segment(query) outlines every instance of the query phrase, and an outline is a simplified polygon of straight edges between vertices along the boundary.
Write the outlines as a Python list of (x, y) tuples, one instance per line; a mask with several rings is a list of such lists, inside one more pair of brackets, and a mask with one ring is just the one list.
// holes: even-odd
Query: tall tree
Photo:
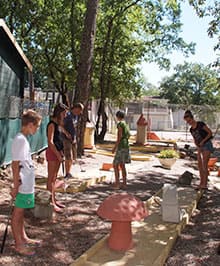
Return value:
[(211, 105), (220, 106), (220, 95), (218, 75), (216, 71), (210, 69), (210, 67), (195, 63), (193, 64), (189, 63), (185, 63), (182, 65), (177, 65), (174, 69), (174, 74), (169, 77), (164, 78), (160, 85), (160, 96), (169, 100), (169, 103), (177, 104), (190, 105)]
[[(170, 62), (167, 56), (172, 50), (181, 50), (186, 56), (189, 52), (193, 52), (194, 44), (186, 44), (183, 39), (178, 36), (181, 28), (180, 19), (180, 6), (173, 1), (159, 1), (131, 0), (124, 1), (114, 0), (102, 1), (101, 10), (101, 14), (99, 14), (98, 25), (99, 30), (98, 34), (96, 47), (97, 51), (96, 56), (96, 64), (99, 68), (99, 74), (94, 84), (95, 94), (100, 100), (96, 125), (97, 140), (98, 139), (103, 141), (107, 127), (106, 121), (107, 117), (105, 111), (106, 99), (110, 99), (119, 103), (123, 103), (127, 99), (139, 96), (143, 87), (143, 81), (140, 75), (140, 71), (137, 66), (144, 60), (152, 62), (156, 62), (162, 67), (169, 67)], [(101, 131), (99, 131), (101, 120), (102, 126)]]
[[(216, 0), (212, 1), (204, 0), (189, 0), (190, 5), (191, 5), (195, 8), (196, 12), (199, 17), (207, 17), (210, 19), (209, 24), (207, 31), (208, 37), (212, 38), (217, 35), (217, 42), (214, 48), (214, 50), (219, 51), (220, 49), (220, 2)], [(215, 62), (213, 62), (213, 66), (220, 66), (220, 57), (219, 54)]]
[(77, 78), (75, 94), (75, 101), (82, 102), (85, 107), (83, 114), (83, 118), (78, 128), (79, 136), (78, 147), (78, 151), (79, 155), (82, 155), (84, 151), (83, 147), (84, 141), (84, 134), (87, 118), (87, 107), (90, 94), (91, 83), (92, 67), (93, 56), (94, 46), (96, 27), (96, 18), (99, 0), (88, 0), (87, 5), (83, 31), (81, 44), (80, 53), (79, 63), (77, 71)]

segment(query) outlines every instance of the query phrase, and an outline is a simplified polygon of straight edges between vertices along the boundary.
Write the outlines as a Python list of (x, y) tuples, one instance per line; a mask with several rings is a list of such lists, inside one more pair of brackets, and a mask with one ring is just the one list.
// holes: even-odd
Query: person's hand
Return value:
[(66, 130), (63, 128), (62, 127), (62, 131), (66, 138), (71, 140), (72, 138), (71, 134)]
[(18, 188), (14, 188), (14, 186), (11, 190), (10, 194), (13, 200), (15, 198), (18, 192)]
[(67, 131), (66, 134), (65, 134), (68, 139), (71, 140), (72, 140), (72, 138), (71, 133), (70, 135)]
[(202, 147), (204, 145), (204, 141), (201, 141), (198, 145), (198, 147)]
[(64, 157), (62, 153), (60, 151), (59, 154), (57, 156), (59, 162), (60, 162), (64, 161)]
[(115, 153), (116, 148), (115, 146), (112, 150), (112, 153)]

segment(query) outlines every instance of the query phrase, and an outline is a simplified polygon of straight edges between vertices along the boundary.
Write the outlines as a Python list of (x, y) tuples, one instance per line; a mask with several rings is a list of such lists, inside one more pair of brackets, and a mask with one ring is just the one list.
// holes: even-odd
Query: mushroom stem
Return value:
[(111, 249), (124, 251), (129, 249), (133, 247), (132, 236), (131, 226), (131, 222), (129, 221), (122, 221), (124, 222), (118, 221), (112, 221), (111, 232), (108, 240), (108, 244)]

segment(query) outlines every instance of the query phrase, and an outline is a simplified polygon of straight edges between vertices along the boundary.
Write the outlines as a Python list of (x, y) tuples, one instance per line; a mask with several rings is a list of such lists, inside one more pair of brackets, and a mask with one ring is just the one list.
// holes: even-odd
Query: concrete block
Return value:
[(39, 204), (35, 204), (34, 210), (33, 211), (34, 217), (44, 219), (50, 219), (48, 220), (52, 219), (53, 213), (53, 206), (52, 204), (44, 205)]

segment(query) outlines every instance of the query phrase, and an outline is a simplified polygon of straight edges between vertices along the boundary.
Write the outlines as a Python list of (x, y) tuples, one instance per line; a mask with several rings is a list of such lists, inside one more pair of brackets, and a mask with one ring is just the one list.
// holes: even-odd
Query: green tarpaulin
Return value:
[[(2, 165), (7, 164), (11, 162), (11, 145), (12, 141), (15, 136), (20, 130), (21, 121), (18, 117), (17, 119), (0, 119), (0, 165)], [(31, 147), (32, 153), (37, 152), (47, 147), (46, 127), (49, 120), (49, 116), (43, 117), (42, 121), (41, 126), (37, 132), (34, 136), (30, 136), (29, 139)]]

